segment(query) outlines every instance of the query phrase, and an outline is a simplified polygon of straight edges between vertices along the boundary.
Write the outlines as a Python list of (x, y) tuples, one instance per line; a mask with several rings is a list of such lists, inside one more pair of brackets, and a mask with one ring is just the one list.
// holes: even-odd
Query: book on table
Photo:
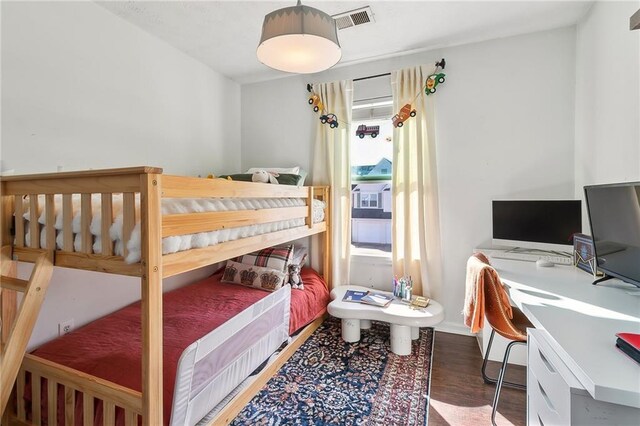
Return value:
[(342, 300), (348, 302), (360, 303), (362, 298), (368, 294), (370, 292), (366, 291), (352, 290), (347, 290)]
[(393, 299), (393, 296), (384, 293), (374, 292), (369, 291), (361, 300), (360, 302), (366, 304), (382, 307), (385, 307), (390, 304)]
[(640, 334), (632, 333), (619, 333), (615, 335), (617, 338), (616, 345), (620, 350), (640, 364)]

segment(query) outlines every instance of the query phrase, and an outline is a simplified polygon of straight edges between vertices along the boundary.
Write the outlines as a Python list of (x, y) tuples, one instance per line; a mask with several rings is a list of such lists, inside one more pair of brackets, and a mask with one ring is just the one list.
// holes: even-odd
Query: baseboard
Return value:
[(449, 321), (445, 321), (434, 327), (436, 331), (469, 336), (473, 336), (475, 334), (470, 333), (469, 328), (459, 323)]

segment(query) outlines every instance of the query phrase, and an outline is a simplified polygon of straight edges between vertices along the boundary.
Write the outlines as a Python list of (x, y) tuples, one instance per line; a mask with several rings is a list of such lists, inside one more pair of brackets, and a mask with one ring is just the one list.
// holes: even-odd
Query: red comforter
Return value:
[[(163, 299), (163, 356), (164, 422), (169, 422), (177, 366), (180, 356), (185, 348), (252, 304), (269, 294), (261, 290), (220, 282), (222, 270), (205, 280), (164, 294)], [(139, 391), (141, 390), (141, 332), (140, 301), (99, 319), (71, 333), (47, 343), (33, 352), (38, 356)], [(324, 313), (329, 300), (329, 294), (321, 278), (311, 268), (304, 268), (301, 273), (305, 290), (292, 290), (291, 305), (290, 335)], [(96, 418), (100, 415), (96, 409)]]

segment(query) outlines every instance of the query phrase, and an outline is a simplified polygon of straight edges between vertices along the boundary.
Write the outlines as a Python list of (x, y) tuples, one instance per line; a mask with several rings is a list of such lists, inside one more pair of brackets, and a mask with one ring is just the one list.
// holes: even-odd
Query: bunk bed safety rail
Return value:
[[(162, 170), (148, 167), (2, 177), (4, 209), (13, 212), (13, 258), (32, 263), (38, 255), (33, 249), (55, 248), (55, 266), (67, 267), (134, 276), (142, 276), (139, 222), (142, 217), (148, 216), (141, 206), (142, 182), (150, 173), (156, 176), (163, 201), (183, 203), (181, 207), (167, 208), (167, 212), (161, 213), (161, 238), (180, 237), (234, 229), (243, 241), (236, 243), (220, 238), (226, 247), (217, 249), (216, 261), (199, 262), (197, 267), (234, 257), (255, 242), (264, 247), (326, 231), (328, 216), (319, 205), (328, 206), (329, 187), (301, 187), (176, 176), (156, 174)], [(246, 207), (232, 207), (209, 210), (195, 202), (199, 200), (251, 200), (260, 206)], [(169, 246), (162, 260), (170, 263), (181, 256), (172, 245), (184, 250), (182, 242), (163, 240), (163, 249)], [(262, 230), (249, 233), (238, 229), (254, 225), (263, 226), (268, 229), (268, 237)], [(170, 267), (165, 273), (165, 278), (194, 268)], [(185, 208), (190, 201), (194, 205), (193, 210)], [(195, 243), (194, 247), (209, 246)], [(323, 219), (318, 219), (318, 210), (322, 215)], [(218, 241), (213, 235), (209, 239)]]
[(107, 426), (114, 426), (118, 423), (127, 426), (137, 426), (142, 410), (142, 398), (141, 393), (41, 358), (31, 355), (26, 355), (18, 375), (16, 387), (17, 399), (17, 420), (38, 426), (42, 424), (56, 424), (93, 426), (97, 417), (102, 410), (102, 425)]
[[(2, 177), (3, 205), (13, 211), (13, 230), (14, 237), (13, 258), (20, 261), (33, 262), (39, 249), (55, 249), (55, 266), (77, 268), (135, 276), (141, 276), (140, 264), (126, 264), (123, 260), (127, 254), (127, 243), (131, 237), (136, 221), (140, 214), (135, 201), (141, 191), (141, 178), (150, 173), (162, 173), (161, 169), (146, 167), (129, 168)], [(121, 215), (123, 240), (119, 255), (115, 254), (114, 242), (109, 238), (110, 230), (117, 215)], [(96, 232), (102, 237), (94, 239)], [(98, 226), (98, 231), (91, 226)]]

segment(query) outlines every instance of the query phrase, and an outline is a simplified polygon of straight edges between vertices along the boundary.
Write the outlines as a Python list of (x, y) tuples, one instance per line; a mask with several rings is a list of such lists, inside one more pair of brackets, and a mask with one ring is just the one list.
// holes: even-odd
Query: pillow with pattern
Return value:
[(272, 292), (281, 288), (285, 282), (286, 275), (284, 272), (264, 267), (239, 263), (229, 260), (224, 271), (221, 281), (224, 282), (249, 286)]
[(283, 272), (287, 272), (288, 265), (291, 261), (293, 254), (293, 245), (285, 245), (287, 246), (270, 247), (238, 257), (236, 261), (245, 264), (269, 268)]

